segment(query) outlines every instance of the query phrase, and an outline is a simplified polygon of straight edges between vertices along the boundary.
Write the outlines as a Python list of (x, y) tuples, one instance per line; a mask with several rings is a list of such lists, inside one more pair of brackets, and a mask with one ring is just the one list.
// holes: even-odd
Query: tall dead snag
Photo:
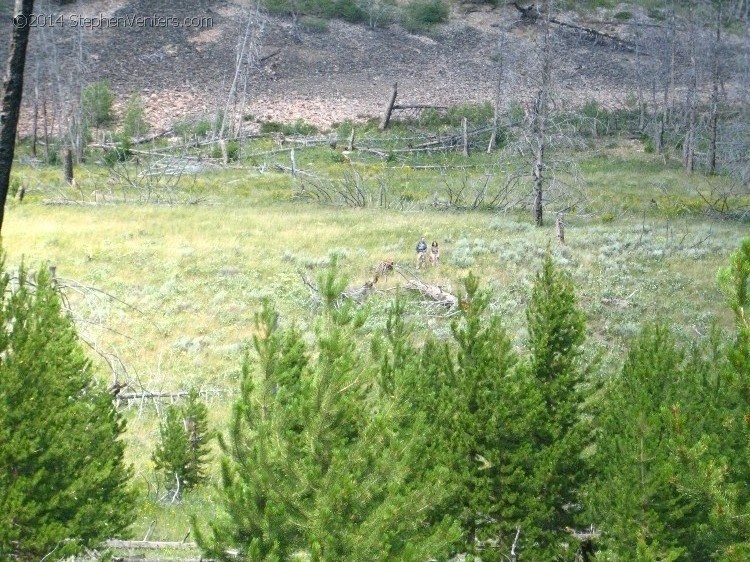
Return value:
[(28, 24), (33, 10), (33, 0), (16, 0), (14, 10), (13, 29), (11, 39), (5, 80), (3, 86), (2, 112), (0, 114), (0, 231), (2, 228), (5, 205), (9, 188), (11, 167), (13, 161), (17, 126), (22, 96), (26, 53), (30, 28)]
[(697, 74), (697, 65), (695, 44), (698, 39), (698, 33), (696, 21), (695, 6), (694, 0), (690, 0), (689, 5), (690, 30), (691, 36), (689, 42), (689, 56), (690, 60), (689, 81), (687, 92), (685, 134), (683, 142), (683, 166), (686, 172), (692, 173), (695, 169), (696, 127), (697, 129), (697, 97), (698, 93)]
[(716, 170), (717, 144), (718, 130), (718, 117), (720, 70), (721, 25), (722, 15), (722, 0), (719, 0), (716, 6), (716, 30), (715, 39), (712, 45), (712, 90), (709, 122), (710, 130), (710, 136), (707, 159), (708, 174), (714, 174)]
[(544, 26), (539, 53), (539, 87), (533, 108), (532, 117), (532, 129), (534, 160), (533, 172), (534, 180), (532, 215), (536, 226), (543, 227), (543, 199), (546, 139), (546, 133), (549, 105), (549, 97), (552, 84), (552, 52), (550, 24), (550, 15), (548, 11), (544, 19)]
[(463, 147), (462, 153), (464, 157), (469, 157), (469, 144), (468, 125), (468, 121), (465, 116), (462, 120)]
[(494, 111), (492, 129), (487, 149), (488, 154), (492, 153), (497, 148), (497, 139), (498, 133), (501, 98), (506, 71), (506, 37), (505, 32), (501, 30), (498, 41), (497, 60), (497, 77), (495, 85), (494, 100)]
[(384, 114), (379, 127), (379, 130), (383, 131), (388, 127), (397, 96), (397, 83), (394, 83), (391, 97), (385, 109)]

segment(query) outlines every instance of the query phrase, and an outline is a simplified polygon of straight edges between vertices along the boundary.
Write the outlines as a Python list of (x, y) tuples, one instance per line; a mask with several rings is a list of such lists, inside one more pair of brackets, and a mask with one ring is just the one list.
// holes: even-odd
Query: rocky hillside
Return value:
[[(497, 77), (498, 39), (505, 29), (504, 58), (514, 72), (507, 74), (506, 95), (519, 99), (530, 97), (533, 62), (539, 25), (522, 21), (520, 12), (512, 5), (453, 4), (450, 21), (427, 35), (410, 35), (396, 23), (374, 30), (363, 24), (351, 24), (336, 20), (327, 21), (327, 29), (295, 27), (291, 18), (265, 17), (260, 35), (253, 42), (256, 64), (248, 74), (246, 113), (260, 119), (290, 121), (300, 118), (320, 126), (378, 115), (387, 99), (393, 82), (398, 82), (400, 101), (442, 105), (493, 100)], [(65, 5), (37, 2), (37, 12), (52, 16), (53, 26), (33, 29), (26, 87), (31, 88), (35, 64), (55, 64), (64, 83), (79, 77), (86, 83), (106, 79), (111, 83), (121, 103), (134, 91), (142, 94), (150, 121), (158, 128), (167, 128), (177, 119), (213, 114), (223, 105), (234, 76), (237, 47), (247, 28), (248, 10), (242, 0), (81, 0)], [(558, 104), (581, 104), (594, 98), (606, 105), (621, 105), (635, 87), (634, 53), (606, 39), (592, 40), (591, 35), (556, 25)], [(82, 18), (156, 16), (176, 18), (205, 17), (205, 24), (195, 27), (124, 25), (101, 27), (71, 25)], [(612, 18), (612, 12), (589, 13), (585, 20), (575, 13), (558, 14), (558, 18), (630, 40), (634, 26)], [(0, 30), (11, 27), (7, 13), (0, 25)], [(659, 28), (644, 27), (647, 33), (658, 35)]]

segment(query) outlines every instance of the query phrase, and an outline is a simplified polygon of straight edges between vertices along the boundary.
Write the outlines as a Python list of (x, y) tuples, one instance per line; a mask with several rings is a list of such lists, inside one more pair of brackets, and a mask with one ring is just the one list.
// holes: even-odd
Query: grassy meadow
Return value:
[[(292, 197), (299, 190), (289, 175), (250, 157), (228, 167), (212, 166), (186, 176), (176, 189), (179, 201), (171, 205), (121, 198), (117, 181), (99, 163), (77, 167), (77, 188), (64, 185), (60, 167), (33, 165), (23, 156), (13, 174), (27, 190), (26, 199), (9, 203), (3, 236), (7, 267), (55, 265), (83, 337), (91, 344), (93, 361), (102, 379), (110, 384), (114, 375), (103, 355), (116, 365), (118, 380), (128, 382), (130, 391), (172, 392), (194, 387), (206, 391), (212, 429), (223, 431), (237, 387), (243, 355), (253, 330), (253, 316), (266, 297), (282, 312), (282, 320), (308, 330), (314, 317), (313, 299), (299, 272), (312, 278), (336, 258), (352, 285), (363, 285), (380, 261), (390, 257), (406, 271), (414, 269), (414, 246), (421, 235), (441, 242), (441, 265), (419, 273), (423, 279), (459, 293), (462, 279), (472, 270), (492, 294), (492, 309), (500, 314), (519, 347), (524, 340), (524, 310), (534, 276), (547, 248), (575, 281), (578, 298), (588, 317), (589, 354), (602, 353), (602, 373), (620, 357), (626, 343), (648, 319), (663, 318), (688, 337), (703, 337), (714, 321), (728, 325), (730, 317), (716, 284), (716, 273), (749, 230), (745, 223), (711, 220), (703, 214), (699, 190), (708, 189), (709, 179), (683, 174), (678, 165), (644, 153), (639, 143), (617, 142), (607, 148), (573, 153), (586, 203), (566, 214), (566, 245), (557, 244), (553, 214), (547, 212), (545, 227), (536, 228), (525, 210), (459, 210), (444, 204), (451, 181), (480, 184), (487, 168), (498, 166), (497, 155), (476, 154), (469, 159), (470, 167), (457, 172), (441, 170), (461, 161), (456, 155), (385, 162), (366, 154), (351, 153), (351, 164), (327, 147), (297, 151), (297, 166), (335, 178), (354, 169), (364, 178), (388, 177), (393, 204), (386, 208), (322, 205)], [(142, 499), (133, 535), (158, 540), (182, 540), (190, 530), (189, 513), (210, 514), (215, 492), (210, 484), (177, 504), (159, 502), (150, 457), (158, 437), (158, 419), (165, 403), (147, 400), (123, 405), (128, 420), (127, 447)], [(396, 272), (376, 285), (378, 291), (369, 299), (371, 329), (383, 325), (388, 304), (400, 291), (405, 279)], [(450, 318), (434, 314), (412, 295), (407, 308), (413, 320), (440, 338), (449, 335)], [(289, 166), (284, 153), (272, 157)], [(218, 481), (218, 462), (214, 462), (213, 480)], [(104, 194), (97, 204), (93, 190)], [(432, 206), (435, 192), (441, 204)]]

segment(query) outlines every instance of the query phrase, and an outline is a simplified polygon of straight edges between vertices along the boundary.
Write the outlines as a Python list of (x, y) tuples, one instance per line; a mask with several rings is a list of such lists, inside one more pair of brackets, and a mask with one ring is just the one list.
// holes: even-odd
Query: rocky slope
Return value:
[[(361, 119), (380, 114), (393, 82), (399, 82), (399, 101), (442, 105), (493, 100), (497, 77), (498, 39), (503, 28), (507, 39), (503, 53), (513, 69), (503, 86), (505, 98), (530, 99), (534, 79), (533, 66), (538, 26), (521, 22), (519, 12), (512, 6), (497, 7), (469, 4), (454, 6), (450, 23), (439, 27), (430, 35), (411, 35), (396, 24), (373, 30), (364, 25), (330, 20), (327, 31), (294, 31), (291, 18), (265, 18), (260, 38), (255, 41), (257, 63), (248, 74), (246, 113), (260, 119), (291, 121), (299, 118), (323, 127), (347, 119)], [(104, 78), (111, 82), (121, 103), (134, 91), (142, 94), (149, 118), (157, 128), (168, 128), (176, 120), (214, 114), (224, 104), (234, 73), (237, 45), (246, 30), (248, 11), (243, 0), (97, 0), (61, 5), (37, 2), (37, 12), (52, 15), (54, 26), (33, 29), (26, 87), (31, 89), (35, 59), (46, 65), (56, 59), (64, 83), (80, 77), (86, 84)], [(607, 105), (619, 105), (634, 88), (634, 55), (605, 41), (596, 43), (575, 31), (556, 28), (558, 103), (580, 104), (594, 98)], [(168, 16), (181, 21), (187, 17), (205, 17), (211, 20), (198, 27), (123, 25), (104, 28), (73, 26), (81, 18), (133, 17)], [(628, 25), (598, 25), (599, 29), (627, 37), (633, 32)], [(7, 14), (0, 23), (0, 30), (10, 28)], [(562, 14), (565, 19), (575, 20), (575, 14)]]

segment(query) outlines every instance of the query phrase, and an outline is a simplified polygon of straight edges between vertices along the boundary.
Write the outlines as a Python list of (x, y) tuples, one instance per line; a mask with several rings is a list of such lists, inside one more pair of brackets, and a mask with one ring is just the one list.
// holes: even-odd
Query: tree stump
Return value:
[(73, 166), (72, 150), (69, 148), (65, 148), (63, 152), (64, 174), (64, 178), (65, 182), (72, 185), (74, 183)]
[(564, 228), (564, 224), (563, 217), (562, 213), (558, 213), (556, 219), (556, 226), (557, 238), (559, 243), (564, 245), (565, 243)]
[(392, 94), (388, 104), (385, 109), (384, 114), (379, 127), (381, 131), (385, 130), (388, 126), (395, 103), (397, 96), (397, 83), (393, 83), (393, 89)]

